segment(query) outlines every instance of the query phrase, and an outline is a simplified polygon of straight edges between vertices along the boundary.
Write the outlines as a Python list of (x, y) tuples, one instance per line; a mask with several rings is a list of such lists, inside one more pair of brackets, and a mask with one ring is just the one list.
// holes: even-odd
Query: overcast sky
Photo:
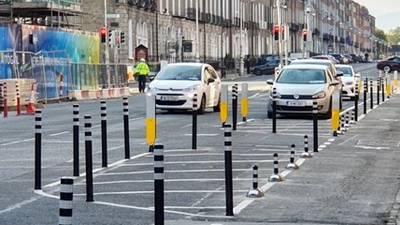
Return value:
[(378, 28), (383, 29), (387, 31), (396, 27), (400, 26), (400, 0), (354, 0), (364, 6), (366, 6), (369, 10), (370, 14), (371, 14), (376, 17), (376, 23)]

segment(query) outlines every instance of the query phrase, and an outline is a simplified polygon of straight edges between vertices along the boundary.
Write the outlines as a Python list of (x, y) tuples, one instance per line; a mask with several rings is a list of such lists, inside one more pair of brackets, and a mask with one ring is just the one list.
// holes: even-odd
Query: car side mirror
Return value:
[(336, 75), (337, 77), (341, 77), (345, 74), (341, 71), (337, 71)]
[(150, 76), (148, 77), (150, 82), (152, 82), (155, 78), (155, 76)]
[(360, 78), (362, 76), (358, 73), (356, 74), (355, 75), (356, 78)]
[(268, 85), (273, 85), (274, 81), (272, 79), (268, 79), (267, 82)]
[(209, 83), (207, 84), (213, 83), (216, 81), (212, 78), (209, 78), (207, 82)]

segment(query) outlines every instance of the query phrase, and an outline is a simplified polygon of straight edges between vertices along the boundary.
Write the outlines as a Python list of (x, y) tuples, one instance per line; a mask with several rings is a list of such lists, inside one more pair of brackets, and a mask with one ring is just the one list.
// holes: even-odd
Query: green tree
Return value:
[(388, 40), (387, 36), (384, 31), (378, 28), (376, 28), (375, 31), (374, 35), (378, 38), (382, 40), (386, 41)]
[(399, 45), (400, 43), (400, 26), (396, 28), (389, 31), (387, 35), (388, 41), (391, 45)]

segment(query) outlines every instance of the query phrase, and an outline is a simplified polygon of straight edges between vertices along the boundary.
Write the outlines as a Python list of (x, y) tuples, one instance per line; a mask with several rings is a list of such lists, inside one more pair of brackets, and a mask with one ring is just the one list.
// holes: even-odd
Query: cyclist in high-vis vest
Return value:
[(143, 59), (140, 59), (140, 63), (138, 64), (137, 65), (135, 69), (135, 75), (137, 76), (139, 84), (139, 91), (140, 93), (144, 93), (146, 85), (146, 81), (147, 77), (148, 76), (150, 71), (148, 66), (146, 63), (145, 59), (141, 58)]

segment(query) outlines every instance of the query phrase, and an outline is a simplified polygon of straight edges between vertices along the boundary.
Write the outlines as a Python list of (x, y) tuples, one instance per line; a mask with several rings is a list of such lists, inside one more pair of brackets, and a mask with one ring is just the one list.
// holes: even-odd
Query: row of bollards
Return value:
[[(41, 190), (41, 170), (42, 136), (42, 112), (39, 108), (35, 113), (35, 152), (35, 165), (34, 172), (35, 170), (34, 190)], [(79, 104), (73, 104), (73, 125), (72, 129), (73, 133), (73, 148), (72, 152), (73, 158), (73, 163), (72, 174), (74, 177), (78, 177), (80, 173), (79, 165), (80, 165), (79, 155), (80, 149), (79, 145), (80, 119), (80, 111)], [(107, 106), (105, 101), (101, 101), (100, 104), (101, 132), (101, 147), (102, 167), (108, 167), (107, 133)], [(84, 115), (85, 123), (84, 121), (85, 144), (86, 170), (87, 177), (90, 176), (89, 172), (92, 171), (92, 150), (91, 127), (92, 129), (91, 115)], [(124, 150), (125, 160), (130, 158), (129, 122), (129, 113), (128, 98), (124, 97), (123, 100), (124, 145)]]

